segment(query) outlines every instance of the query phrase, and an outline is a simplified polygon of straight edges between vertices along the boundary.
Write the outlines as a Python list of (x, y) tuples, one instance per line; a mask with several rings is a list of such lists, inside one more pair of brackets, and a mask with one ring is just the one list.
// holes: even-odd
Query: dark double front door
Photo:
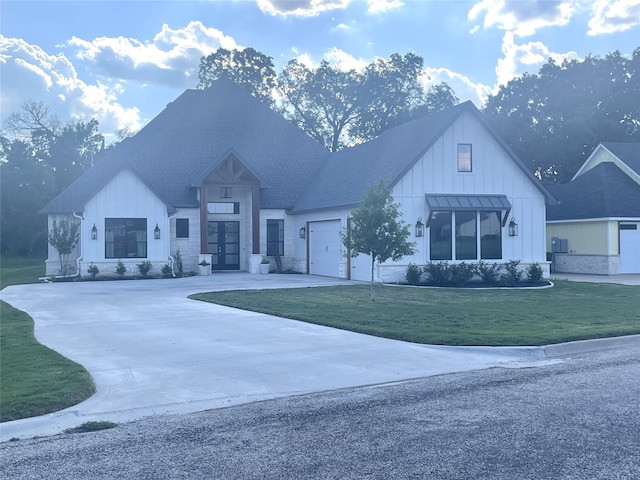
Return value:
[(212, 254), (212, 270), (239, 270), (240, 266), (240, 254), (239, 221), (209, 221), (207, 227), (207, 253)]

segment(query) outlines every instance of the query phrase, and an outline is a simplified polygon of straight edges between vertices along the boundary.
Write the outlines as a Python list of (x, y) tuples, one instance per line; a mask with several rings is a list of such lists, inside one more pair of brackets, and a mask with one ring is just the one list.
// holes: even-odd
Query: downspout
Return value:
[(176, 276), (174, 269), (174, 259), (170, 252), (170, 223), (171, 219), (175, 218), (177, 215), (173, 214), (175, 215), (170, 215), (168, 218), (168, 224), (167, 222), (168, 227), (167, 231), (168, 231), (167, 235), (167, 240), (169, 255), (168, 257), (171, 270), (172, 274), (172, 277), (175, 278)]
[[(83, 258), (83, 254), (84, 242), (81, 233), (80, 244), (80, 254), (76, 261), (77, 270), (75, 275), (68, 276), (72, 278), (81, 276), (80, 275), (80, 262), (81, 262)], [(80, 223), (81, 225), (80, 230), (82, 233), (84, 232), (82, 224), (84, 219), (83, 217), (78, 215), (74, 212), (72, 212), (73, 216), (79, 219), (80, 219)]]

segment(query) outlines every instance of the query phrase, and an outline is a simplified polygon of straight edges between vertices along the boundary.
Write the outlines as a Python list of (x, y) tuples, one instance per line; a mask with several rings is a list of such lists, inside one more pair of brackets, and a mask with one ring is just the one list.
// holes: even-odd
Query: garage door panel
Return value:
[(309, 222), (309, 268), (311, 274), (335, 277), (339, 277), (340, 271), (340, 264), (342, 260), (342, 245), (340, 237), (341, 223), (339, 220), (330, 220), (332, 221)]
[(620, 273), (640, 273), (640, 223), (629, 223), (625, 222), (620, 224), (620, 270), (619, 268)]

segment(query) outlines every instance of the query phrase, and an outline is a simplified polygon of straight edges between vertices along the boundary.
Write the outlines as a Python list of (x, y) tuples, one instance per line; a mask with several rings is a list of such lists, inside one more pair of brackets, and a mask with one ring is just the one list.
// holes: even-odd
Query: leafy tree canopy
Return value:
[(392, 191), (386, 186), (385, 180), (380, 180), (377, 184), (367, 189), (361, 202), (352, 212), (350, 223), (347, 229), (341, 233), (341, 240), (353, 258), (361, 254), (369, 255), (371, 259), (371, 300), (375, 301), (374, 278), (374, 272), (375, 262), (381, 263), (389, 259), (397, 261), (406, 255), (412, 255), (415, 251), (415, 244), (408, 241), (410, 234), (409, 227), (400, 218), (399, 204), (393, 203)]
[(558, 64), (551, 59), (534, 75), (526, 74), (511, 81), (488, 99), (484, 111), (488, 119), (496, 128), (520, 157), (531, 165), (531, 170), (546, 182), (568, 182), (599, 142), (640, 142), (640, 48), (637, 48), (629, 59), (616, 51), (603, 57), (587, 56), (583, 61), (573, 60)]

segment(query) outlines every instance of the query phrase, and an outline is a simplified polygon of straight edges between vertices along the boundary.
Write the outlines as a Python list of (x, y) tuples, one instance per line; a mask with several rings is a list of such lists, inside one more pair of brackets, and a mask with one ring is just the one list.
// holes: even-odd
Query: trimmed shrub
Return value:
[(483, 283), (487, 285), (493, 285), (497, 284), (500, 278), (500, 272), (503, 267), (499, 264), (494, 263), (490, 264), (480, 261), (477, 265), (477, 272), (480, 276)]
[(173, 274), (171, 266), (167, 263), (162, 267), (161, 272), (164, 277), (169, 277)]
[(116, 274), (120, 277), (123, 277), (126, 272), (127, 272), (127, 268), (120, 259), (118, 261), (117, 265), (115, 269)]
[(151, 262), (147, 260), (139, 264), (137, 264), (138, 270), (139, 268), (140, 274), (144, 277), (146, 277), (148, 273), (153, 267)]
[(457, 264), (453, 264), (449, 266), (450, 277), (454, 284), (458, 287), (462, 287), (467, 286), (472, 279), (476, 273), (476, 268), (475, 264), (470, 264), (463, 262)]
[(406, 270), (406, 278), (407, 282), (411, 285), (418, 285), (421, 279), (422, 271), (418, 266), (412, 263), (409, 263)]
[(531, 282), (536, 284), (541, 282), (543, 278), (543, 270), (537, 262), (534, 262), (526, 269), (527, 279)]
[(99, 270), (97, 266), (92, 263), (91, 263), (89, 267), (87, 269), (87, 273), (89, 273), (90, 274), (92, 279), (95, 279), (96, 276), (99, 272)]
[(513, 286), (517, 285), (520, 281), (523, 272), (517, 268), (521, 262), (518, 260), (511, 260), (504, 264), (505, 273), (501, 274), (501, 281), (504, 285), (509, 286)]
[(441, 261), (439, 262), (430, 262), (425, 266), (423, 270), (429, 277), (429, 282), (434, 285), (439, 286), (443, 286), (447, 284), (450, 280), (451, 274), (450, 276), (449, 266), (446, 261)]

